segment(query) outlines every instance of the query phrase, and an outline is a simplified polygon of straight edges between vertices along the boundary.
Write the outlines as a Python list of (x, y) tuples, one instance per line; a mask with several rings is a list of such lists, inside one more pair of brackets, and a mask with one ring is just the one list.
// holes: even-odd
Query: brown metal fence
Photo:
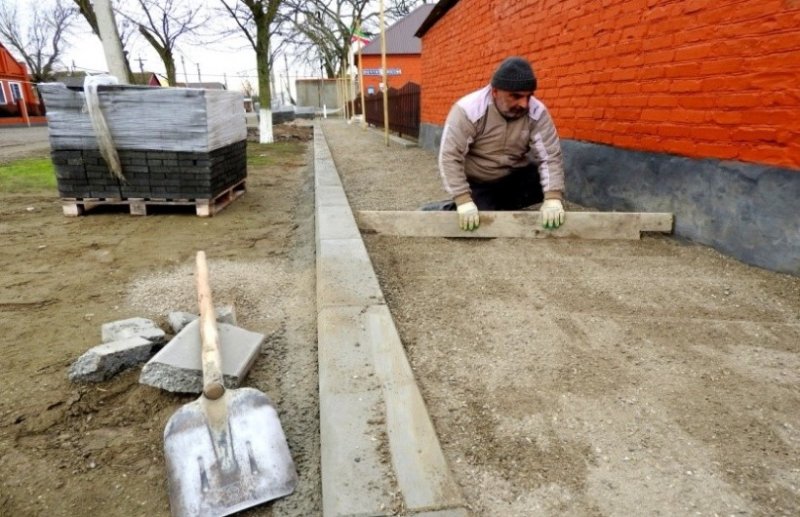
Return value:
[[(400, 89), (389, 88), (388, 95), (389, 129), (397, 133), (418, 138), (420, 123), (420, 88), (418, 84), (409, 82)], [(365, 96), (366, 114), (366, 123), (382, 128), (384, 124), (383, 109), (383, 97), (381, 93)], [(362, 113), (360, 96), (352, 104), (354, 109), (353, 113), (358, 114)]]

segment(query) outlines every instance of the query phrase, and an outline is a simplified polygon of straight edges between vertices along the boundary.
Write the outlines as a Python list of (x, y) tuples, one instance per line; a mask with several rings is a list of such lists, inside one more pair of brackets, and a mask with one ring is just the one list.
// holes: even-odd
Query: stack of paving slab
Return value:
[(196, 199), (212, 199), (228, 189), (243, 182), (246, 177), (246, 121), (240, 93), (218, 90), (111, 85), (98, 87), (99, 105), (110, 131), (112, 141), (120, 159), (124, 181), (113, 175), (100, 153), (97, 139), (87, 109), (83, 90), (70, 89), (60, 83), (48, 83), (39, 86), (46, 105), (52, 159), (56, 172), (59, 192), (62, 198), (77, 199), (93, 198)]

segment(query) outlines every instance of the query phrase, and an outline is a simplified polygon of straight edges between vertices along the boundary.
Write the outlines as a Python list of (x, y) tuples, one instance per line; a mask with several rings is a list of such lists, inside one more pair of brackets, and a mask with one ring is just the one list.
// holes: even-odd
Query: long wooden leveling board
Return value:
[(412, 237), (489, 238), (548, 238), (611, 239), (639, 240), (642, 232), (672, 233), (674, 215), (670, 213), (581, 212), (567, 212), (565, 223), (560, 228), (552, 230), (544, 229), (541, 224), (541, 217), (539, 211), (480, 211), (480, 227), (473, 231), (462, 231), (458, 225), (458, 217), (456, 211), (360, 211), (355, 213), (358, 226), (362, 232), (393, 236)]

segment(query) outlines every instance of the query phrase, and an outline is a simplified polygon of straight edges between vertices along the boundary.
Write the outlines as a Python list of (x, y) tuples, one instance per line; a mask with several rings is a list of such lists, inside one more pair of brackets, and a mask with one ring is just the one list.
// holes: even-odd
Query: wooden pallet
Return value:
[(185, 206), (195, 206), (196, 216), (209, 217), (214, 215), (243, 195), (246, 191), (245, 179), (228, 188), (213, 198), (201, 199), (136, 198), (61, 198), (64, 216), (80, 216), (97, 207), (110, 206), (128, 206), (130, 215), (147, 215), (148, 207)]

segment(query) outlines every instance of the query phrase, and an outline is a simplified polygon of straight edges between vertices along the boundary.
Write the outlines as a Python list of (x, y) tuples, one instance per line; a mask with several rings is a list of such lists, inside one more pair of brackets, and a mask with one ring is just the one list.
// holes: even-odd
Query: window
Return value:
[(13, 101), (15, 102), (23, 98), (22, 91), (20, 83), (10, 82), (9, 84), (11, 91)]
[(5, 92), (4, 88), (3, 81), (0, 81), (0, 104), (6, 104)]

